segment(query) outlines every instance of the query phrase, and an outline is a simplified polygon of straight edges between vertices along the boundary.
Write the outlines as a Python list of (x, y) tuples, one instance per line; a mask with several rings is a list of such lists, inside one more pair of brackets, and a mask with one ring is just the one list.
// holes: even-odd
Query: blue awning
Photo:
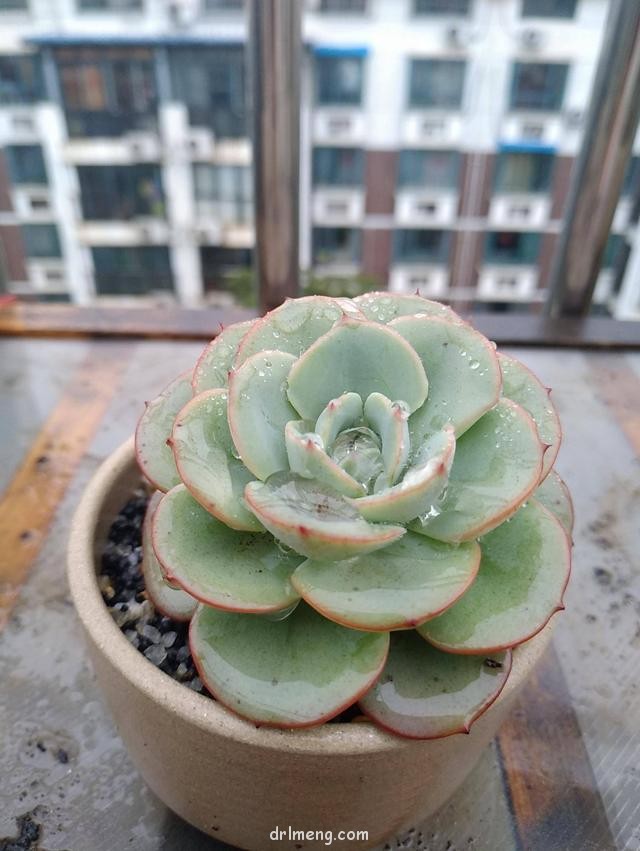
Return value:
[(499, 151), (506, 153), (528, 153), (555, 154), (557, 150), (555, 146), (531, 140), (524, 140), (520, 142), (504, 142), (499, 144)]
[(345, 45), (319, 45), (317, 44), (312, 46), (313, 51), (317, 56), (342, 57), (363, 58), (368, 56), (369, 48), (365, 46)]

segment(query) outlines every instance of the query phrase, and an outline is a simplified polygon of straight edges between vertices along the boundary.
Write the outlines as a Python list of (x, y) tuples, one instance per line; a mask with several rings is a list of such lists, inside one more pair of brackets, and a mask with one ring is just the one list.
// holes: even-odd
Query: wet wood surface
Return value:
[[(145, 787), (131, 765), (94, 684), (64, 578), (64, 552), (71, 513), (99, 462), (131, 433), (145, 398), (150, 398), (174, 375), (196, 362), (199, 344), (162, 341), (51, 340), (22, 338), (0, 339), (0, 378), (2, 417), (0, 424), (0, 533), (0, 595), (6, 622), (0, 637), (0, 760), (4, 777), (0, 792), (0, 839), (19, 835), (18, 819), (26, 813), (40, 826), (42, 849), (76, 851), (133, 848), (145, 851), (222, 848), (169, 814)], [(640, 523), (640, 354), (518, 349), (514, 352), (550, 385), (566, 431), (557, 466), (573, 491), (577, 516), (574, 572), (566, 599), (567, 610), (558, 617), (553, 647), (526, 688), (496, 740), (459, 792), (429, 823), (389, 844), (391, 848), (493, 851), (599, 851), (640, 849)]]

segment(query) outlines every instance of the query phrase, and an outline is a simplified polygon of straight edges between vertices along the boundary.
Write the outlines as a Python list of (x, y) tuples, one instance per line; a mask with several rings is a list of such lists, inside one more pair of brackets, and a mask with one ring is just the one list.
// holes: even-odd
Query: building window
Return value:
[(83, 11), (114, 12), (120, 12), (141, 11), (143, 8), (143, 0), (78, 0), (78, 10)]
[(78, 175), (81, 191), (83, 217), (88, 220), (127, 220), (138, 217), (149, 217), (164, 218), (165, 212), (160, 169), (156, 165), (142, 164), (129, 166), (78, 166)]
[(554, 161), (554, 155), (550, 153), (504, 152), (498, 155), (495, 183), (495, 191), (499, 193), (541, 193), (548, 192), (550, 188)]
[(30, 104), (44, 99), (44, 84), (40, 57), (35, 55), (0, 55), (0, 104)]
[(353, 148), (325, 147), (315, 147), (313, 153), (313, 181), (316, 186), (358, 186), (362, 185), (364, 173), (364, 154), (361, 149)]
[(575, 14), (577, 0), (523, 0), (522, 11), (522, 17), (568, 18), (573, 18)]
[(359, 264), (361, 249), (361, 234), (358, 229), (341, 227), (331, 228), (324, 228), (318, 227), (313, 229), (313, 261), (315, 265), (350, 265)]
[(135, 130), (155, 130), (157, 125), (157, 95), (152, 51), (142, 48), (129, 49), (113, 48), (60, 49), (56, 54), (69, 133), (73, 137), (117, 136)]
[(624, 237), (620, 234), (610, 234), (607, 240), (602, 260), (602, 266), (606, 269), (617, 268), (623, 259), (626, 247), (626, 243)]
[(41, 146), (37, 145), (16, 145), (7, 147), (5, 151), (8, 169), (11, 182), (15, 185), (28, 184), (47, 185), (47, 174)]
[(450, 16), (454, 15), (461, 16), (465, 16), (469, 14), (470, 6), (470, 0), (414, 0), (413, 5), (413, 14), (418, 16), (423, 15), (446, 15)]
[[(227, 291), (230, 287), (236, 291), (236, 295), (240, 295), (243, 302), (254, 292), (254, 282), (252, 272), (252, 250), (247, 248), (233, 248), (218, 246), (203, 246), (200, 251), (203, 284), (205, 292)], [(240, 294), (240, 288), (244, 285), (246, 291)]]
[(529, 232), (501, 231), (503, 232), (491, 232), (486, 235), (485, 242), (485, 261), (489, 264), (504, 265), (526, 265), (531, 266), (537, 263), (540, 247), (540, 234)]
[(243, 49), (239, 47), (215, 47), (211, 48), (179, 48), (171, 52), (171, 73), (174, 97), (185, 102), (188, 108), (190, 125), (209, 128), (219, 136), (225, 138), (239, 138), (247, 135), (247, 119), (245, 99), (245, 74)]
[(446, 150), (404, 150), (400, 152), (398, 164), (398, 184), (403, 187), (417, 187), (435, 189), (457, 189), (460, 166), (460, 157), (458, 152)]
[(409, 103), (411, 107), (428, 108), (458, 109), (462, 102), (466, 63), (460, 60), (413, 59), (411, 63), (409, 95)]
[(205, 11), (241, 11), (244, 7), (244, 0), (204, 0), (204, 7)]
[(511, 109), (558, 111), (562, 106), (568, 72), (568, 65), (556, 63), (526, 63), (516, 62), (514, 66), (511, 96)]
[(92, 248), (96, 290), (99, 295), (143, 295), (157, 291), (173, 290), (173, 282), (169, 253), (167, 246), (129, 246), (127, 247), (96, 247)]
[(362, 99), (363, 79), (363, 57), (352, 55), (336, 55), (322, 54), (316, 56), (315, 62), (316, 84), (316, 100), (319, 105), (345, 105), (356, 106), (360, 105)]
[(394, 257), (398, 262), (437, 264), (444, 264), (448, 262), (451, 238), (450, 231), (426, 229), (402, 229), (396, 231), (394, 235)]
[(227, 166), (203, 164), (194, 164), (195, 197), (202, 215), (210, 215), (225, 222), (240, 224), (251, 223), (253, 216), (253, 198), (251, 169), (246, 166)]
[(22, 235), (26, 253), (29, 258), (56, 258), (61, 257), (61, 251), (57, 228), (54, 224), (28, 224), (21, 227)]
[(11, 11), (16, 11), (20, 12), (24, 11), (28, 11), (28, 0), (0, 0), (0, 12)]
[(366, 12), (367, 6), (367, 0), (321, 0), (319, 10), (320, 12), (329, 13), (354, 14), (361, 14)]

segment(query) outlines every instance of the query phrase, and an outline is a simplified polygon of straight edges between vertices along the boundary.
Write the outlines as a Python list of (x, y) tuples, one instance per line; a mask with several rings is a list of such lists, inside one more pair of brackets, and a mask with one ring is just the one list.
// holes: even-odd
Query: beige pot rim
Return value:
[[(249, 745), (293, 753), (313, 753), (318, 755), (383, 753), (424, 744), (395, 736), (380, 729), (372, 723), (326, 724), (305, 730), (281, 730), (257, 726), (233, 714), (218, 702), (193, 691), (169, 677), (150, 662), (128, 641), (112, 618), (101, 596), (96, 573), (96, 535), (107, 499), (118, 481), (135, 467), (133, 436), (103, 462), (87, 486), (73, 518), (68, 551), (68, 578), (75, 607), (85, 630), (113, 667), (138, 689), (176, 715), (204, 731)], [(536, 636), (514, 651), (513, 670), (495, 704), (507, 699), (521, 684), (543, 653), (550, 639), (552, 628), (550, 623)]]

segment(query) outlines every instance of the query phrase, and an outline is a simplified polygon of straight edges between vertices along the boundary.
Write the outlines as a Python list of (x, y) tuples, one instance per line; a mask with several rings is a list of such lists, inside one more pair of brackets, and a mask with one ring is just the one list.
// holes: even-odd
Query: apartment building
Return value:
[[(364, 276), (396, 291), (414, 291), (451, 301), (524, 304), (543, 300), (601, 42), (608, 0), (309, 0), (305, 3), (301, 175), (301, 262), (317, 276)], [(227, 272), (249, 266), (253, 244), (251, 162), (246, 101), (245, 22), (241, 0), (0, 0), (0, 280), (8, 291), (88, 303), (99, 297), (165, 293), (192, 307), (224, 289)], [(640, 187), (640, 136), (627, 175), (597, 289), (597, 300), (621, 317), (640, 315), (640, 241), (637, 224)]]

